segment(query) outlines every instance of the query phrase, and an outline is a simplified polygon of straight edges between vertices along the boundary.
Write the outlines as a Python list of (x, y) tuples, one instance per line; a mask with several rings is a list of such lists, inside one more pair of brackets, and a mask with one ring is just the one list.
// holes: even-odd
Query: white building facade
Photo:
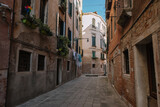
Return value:
[(99, 16), (95, 11), (94, 13), (90, 12), (91, 13), (83, 13), (82, 20), (82, 38), (85, 39), (85, 38), (87, 39), (82, 41), (83, 56), (82, 68), (82, 72), (85, 74), (93, 74), (104, 75), (106, 72), (106, 38), (106, 23), (101, 16)]

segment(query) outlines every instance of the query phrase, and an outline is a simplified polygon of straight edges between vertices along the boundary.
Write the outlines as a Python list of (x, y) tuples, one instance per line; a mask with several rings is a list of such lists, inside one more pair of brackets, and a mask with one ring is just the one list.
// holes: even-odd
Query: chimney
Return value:
[(93, 12), (93, 13), (97, 14), (97, 11)]

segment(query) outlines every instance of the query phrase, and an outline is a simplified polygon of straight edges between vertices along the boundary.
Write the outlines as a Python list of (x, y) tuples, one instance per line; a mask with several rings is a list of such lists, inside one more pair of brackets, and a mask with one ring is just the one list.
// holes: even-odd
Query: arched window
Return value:
[(92, 27), (95, 27), (95, 18), (92, 18)]

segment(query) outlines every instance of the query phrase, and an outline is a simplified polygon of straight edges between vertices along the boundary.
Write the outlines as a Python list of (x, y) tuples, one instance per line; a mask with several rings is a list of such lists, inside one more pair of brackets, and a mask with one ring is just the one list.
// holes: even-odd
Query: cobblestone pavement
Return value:
[(18, 107), (127, 107), (124, 103), (117, 95), (114, 91), (112, 87), (107, 83), (107, 77), (90, 77), (80, 76), (82, 77), (73, 80), (61, 86), (54, 90), (39, 96), (21, 105), (17, 106)]

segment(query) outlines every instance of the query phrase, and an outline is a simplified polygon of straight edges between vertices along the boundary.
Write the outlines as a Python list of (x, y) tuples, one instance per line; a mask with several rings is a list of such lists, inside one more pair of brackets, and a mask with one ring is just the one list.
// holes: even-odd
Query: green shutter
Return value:
[(92, 46), (96, 46), (96, 37), (92, 36)]
[(92, 57), (95, 58), (95, 51), (92, 51)]
[(72, 18), (72, 2), (71, 4), (70, 7), (71, 5), (71, 10), (69, 11), (71, 11), (70, 15)]
[(101, 54), (101, 60), (102, 58), (102, 52)]

